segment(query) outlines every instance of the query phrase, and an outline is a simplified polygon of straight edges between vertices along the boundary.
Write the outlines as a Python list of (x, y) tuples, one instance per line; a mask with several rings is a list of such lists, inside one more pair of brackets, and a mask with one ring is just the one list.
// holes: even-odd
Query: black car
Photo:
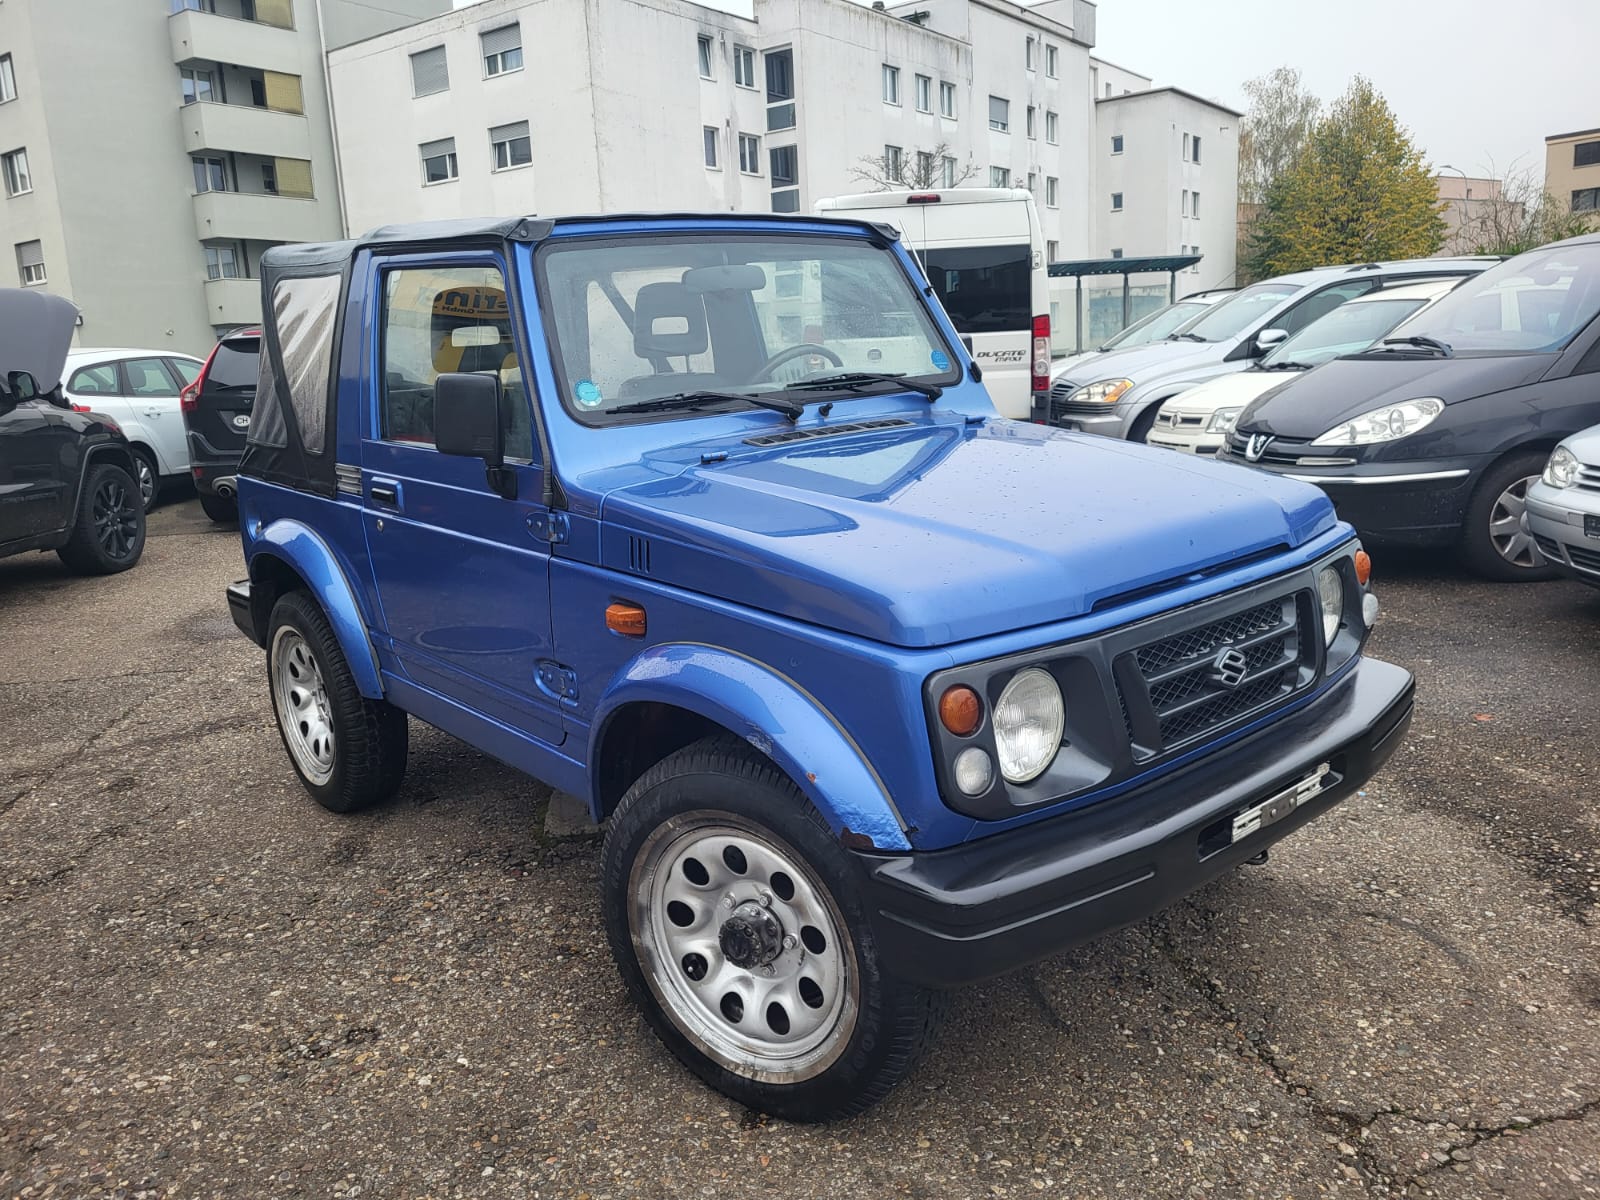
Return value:
[(180, 405), (188, 439), (193, 479), (205, 514), (217, 523), (237, 520), (236, 475), (247, 435), (256, 393), (261, 334), (258, 328), (235, 330), (224, 336), (214, 348), (197, 378), (180, 392)]
[(1600, 233), (1554, 244), (1520, 255), (1471, 279), (1364, 352), (1332, 361), (1263, 396), (1241, 414), (1222, 457), (1322, 485), (1340, 513), (1370, 543), (1455, 547), (1470, 566), (1493, 580), (1545, 579), (1553, 573), (1521, 523), (1527, 487), (1539, 476), (1551, 451), (1562, 438), (1600, 422)]
[(130, 447), (114, 421), (98, 413), (74, 411), (61, 392), (60, 381), (77, 318), (77, 309), (67, 300), (31, 289), (0, 289), (0, 558), (31, 550), (55, 550), (67, 567), (86, 574), (107, 574), (125, 570), (139, 561), (145, 538), (145, 515)]

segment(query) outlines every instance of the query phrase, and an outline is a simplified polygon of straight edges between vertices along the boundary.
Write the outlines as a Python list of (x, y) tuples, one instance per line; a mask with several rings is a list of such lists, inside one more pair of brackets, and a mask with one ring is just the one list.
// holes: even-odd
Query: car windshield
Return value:
[(1269, 281), (1246, 287), (1211, 306), (1197, 318), (1175, 331), (1176, 337), (1211, 342), (1228, 340), (1249, 329), (1284, 301), (1299, 293), (1299, 286)]
[(1358, 301), (1341, 305), (1281, 343), (1262, 359), (1260, 365), (1267, 368), (1286, 363), (1315, 366), (1339, 356), (1356, 353), (1365, 349), (1426, 303), (1423, 298), (1391, 298)]
[(1457, 353), (1553, 352), (1563, 348), (1600, 313), (1600, 243), (1548, 247), (1516, 257), (1468, 280), (1437, 303), (1392, 331), (1393, 338), (1425, 336), (1447, 343)]
[(1143, 345), (1161, 340), (1211, 306), (1201, 301), (1180, 301), (1157, 311), (1130, 325), (1101, 346), (1102, 351), (1131, 346)]
[(860, 236), (714, 235), (687, 233), (553, 241), (540, 252), (538, 272), (546, 309), (551, 315), (562, 396), (570, 411), (591, 424), (648, 401), (710, 393), (687, 407), (663, 407), (662, 415), (690, 415), (702, 408), (738, 407), (739, 396), (787, 396), (800, 401), (846, 398), (853, 391), (884, 391), (884, 382), (857, 378), (825, 392), (804, 390), (805, 384), (845, 375), (898, 375), (937, 386), (960, 380), (960, 360), (937, 330), (911, 278), (891, 251)]

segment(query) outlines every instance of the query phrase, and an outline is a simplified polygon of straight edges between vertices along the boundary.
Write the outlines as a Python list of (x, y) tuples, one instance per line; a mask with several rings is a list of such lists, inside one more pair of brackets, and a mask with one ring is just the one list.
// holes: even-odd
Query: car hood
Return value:
[(1102, 602), (1276, 547), (1293, 547), (1333, 526), (1332, 508), (1319, 490), (1269, 475), (1137, 445), (1004, 420), (973, 423), (928, 418), (893, 430), (804, 440), (687, 466), (676, 475), (617, 488), (602, 499), (605, 565), (637, 573), (641, 563), (659, 581), (888, 644), (911, 647), (935, 646), (1081, 616)]
[(1144, 345), (1117, 349), (1085, 355), (1068, 367), (1052, 374), (1055, 382), (1069, 378), (1077, 387), (1108, 379), (1131, 378), (1137, 383), (1183, 368), (1208, 357), (1221, 358), (1232, 344), (1164, 340)]
[(1305, 374), (1260, 400), (1237, 425), (1238, 432), (1261, 433), (1296, 439), (1314, 439), (1340, 423), (1384, 405), (1430, 396), (1450, 404), (1523, 386), (1540, 378), (1556, 359), (1552, 354), (1526, 354), (1487, 357), (1425, 358), (1339, 358)]
[(32, 374), (41, 394), (53, 390), (60, 382), (79, 313), (76, 306), (63, 298), (32, 289), (0, 288), (0, 381), (4, 381), (13, 371)]
[(1223, 408), (1243, 407), (1273, 388), (1297, 378), (1300, 373), (1283, 371), (1245, 370), (1210, 379), (1183, 391), (1164, 405), (1164, 409), (1192, 414), (1199, 413), (1209, 414)]

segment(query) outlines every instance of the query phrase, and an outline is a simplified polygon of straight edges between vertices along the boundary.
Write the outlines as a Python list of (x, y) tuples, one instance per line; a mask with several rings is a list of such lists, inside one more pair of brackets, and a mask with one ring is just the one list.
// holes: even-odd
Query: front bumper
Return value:
[(1585, 533), (1586, 517), (1600, 523), (1600, 494), (1580, 488), (1557, 489), (1537, 482), (1529, 490), (1526, 500), (1525, 516), (1528, 532), (1532, 534), (1539, 549), (1552, 566), (1565, 575), (1600, 587), (1600, 537)]
[(1226, 444), (1226, 433), (1209, 433), (1206, 428), (1213, 413), (1190, 413), (1162, 408), (1145, 440), (1148, 444), (1196, 455), (1213, 456), (1219, 453)]
[[(950, 987), (987, 978), (1048, 956), (1159, 911), (1318, 816), (1362, 786), (1398, 746), (1413, 714), (1413, 679), (1405, 669), (1363, 658), (1343, 679), (1307, 706), (1272, 723), (1247, 739), (1130, 792), (1068, 814), (947, 850), (897, 855), (860, 854), (867, 871), (867, 896), (876, 939), (887, 970), (925, 986)], [(1321, 790), (1274, 822), (1230, 842), (1233, 817), (1303, 779), (1323, 762), (1331, 766)]]

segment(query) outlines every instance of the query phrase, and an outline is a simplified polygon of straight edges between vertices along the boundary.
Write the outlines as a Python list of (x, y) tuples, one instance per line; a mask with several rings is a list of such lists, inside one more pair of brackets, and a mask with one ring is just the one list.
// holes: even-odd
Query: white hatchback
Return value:
[(186, 436), (180, 408), (179, 391), (198, 376), (203, 363), (194, 357), (163, 351), (117, 348), (75, 350), (68, 357), (63, 376), (63, 389), (74, 410), (100, 412), (118, 423), (128, 440), (138, 468), (138, 483), (146, 510), (153, 506), (163, 482), (188, 476), (190, 463)]

